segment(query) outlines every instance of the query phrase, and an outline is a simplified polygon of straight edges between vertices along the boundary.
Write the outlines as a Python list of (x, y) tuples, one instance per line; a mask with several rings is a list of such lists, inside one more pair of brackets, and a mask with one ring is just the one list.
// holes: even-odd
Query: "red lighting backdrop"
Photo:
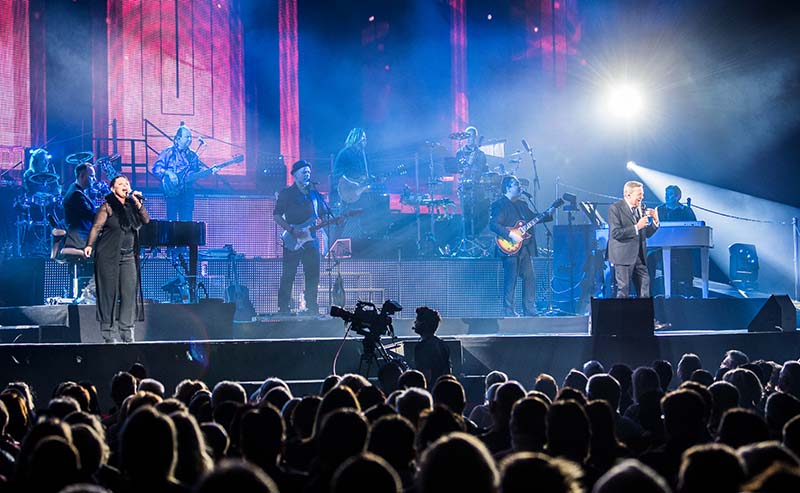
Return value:
[(31, 144), (30, 60), (29, 43), (29, 0), (7, 0), (0, 2), (0, 168), (7, 168), (14, 165), (22, 159), (25, 147)]
[[(204, 136), (207, 144), (200, 152), (201, 159), (209, 165), (230, 159), (233, 155), (245, 152), (245, 123), (242, 34), (241, 18), (232, 0), (108, 0), (108, 118), (117, 120), (119, 138), (144, 138), (146, 118), (171, 137), (182, 120), (195, 132), (194, 149), (198, 143), (197, 136)], [(237, 165), (223, 169), (222, 174), (246, 175), (246, 165)], [(161, 137), (148, 143), (159, 150), (171, 144), (168, 139)], [(122, 149), (124, 162), (130, 162), (129, 149)], [(154, 132), (151, 127), (147, 132), (151, 136)], [(156, 156), (150, 153), (150, 163)]]

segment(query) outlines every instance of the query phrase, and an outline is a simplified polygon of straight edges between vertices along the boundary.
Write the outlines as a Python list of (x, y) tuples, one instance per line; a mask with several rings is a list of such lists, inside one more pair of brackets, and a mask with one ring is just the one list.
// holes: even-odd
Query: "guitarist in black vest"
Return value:
[(504, 274), (503, 291), (503, 302), (506, 317), (519, 317), (515, 309), (514, 295), (518, 276), (522, 278), (523, 284), (523, 298), (524, 316), (536, 316), (535, 297), (535, 277), (532, 265), (532, 257), (536, 255), (535, 235), (525, 240), (507, 229), (513, 227), (519, 220), (528, 221), (534, 218), (535, 214), (521, 198), (521, 190), (519, 180), (514, 176), (505, 176), (500, 184), (503, 196), (491, 204), (490, 213), (491, 218), (489, 224), (491, 230), (500, 237), (516, 242), (523, 241), (521, 248), (514, 255), (505, 255), (497, 248), (498, 255), (502, 255), (502, 262)]
[[(184, 178), (188, 175), (199, 171), (207, 167), (199, 158), (196, 152), (189, 148), (192, 142), (192, 131), (182, 123), (178, 128), (173, 139), (173, 145), (163, 150), (155, 162), (151, 172), (162, 182), (162, 187), (165, 192), (167, 220), (192, 221), (195, 193), (191, 183), (184, 183)], [(170, 180), (171, 186), (164, 184), (165, 180)]]
[[(279, 193), (274, 210), (274, 220), (295, 240), (306, 238), (320, 214), (327, 209), (323, 203), (324, 199), (311, 185), (311, 163), (301, 159), (292, 165), (291, 172), (294, 183)], [(319, 309), (317, 301), (320, 272), (320, 263), (319, 242), (312, 231), (310, 241), (305, 241), (298, 249), (283, 247), (282, 273), (278, 295), (279, 316), (292, 314), (290, 308), (292, 287), (298, 266), (302, 261), (305, 281), (305, 296), (306, 311), (311, 315), (319, 315)]]

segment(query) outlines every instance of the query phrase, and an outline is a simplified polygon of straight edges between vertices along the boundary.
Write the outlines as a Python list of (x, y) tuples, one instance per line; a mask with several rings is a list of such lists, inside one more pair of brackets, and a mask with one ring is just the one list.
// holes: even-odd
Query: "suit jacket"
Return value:
[(637, 234), (636, 227), (637, 220), (628, 205), (623, 199), (609, 206), (608, 218), (609, 228), (608, 253), (608, 259), (612, 264), (629, 265), (636, 263), (637, 256), (640, 256), (643, 262), (646, 249), (646, 239), (652, 236), (658, 229), (652, 222)]
[[(530, 210), (526, 203), (521, 200), (514, 202), (502, 195), (500, 198), (491, 204), (489, 227), (492, 232), (503, 238), (510, 239), (507, 228), (513, 226), (520, 220), (529, 221), (535, 217), (534, 212)], [(529, 232), (531, 238), (525, 240), (517, 255), (524, 251), (531, 256), (536, 256), (537, 248), (533, 228)], [(499, 249), (496, 249), (499, 256)]]

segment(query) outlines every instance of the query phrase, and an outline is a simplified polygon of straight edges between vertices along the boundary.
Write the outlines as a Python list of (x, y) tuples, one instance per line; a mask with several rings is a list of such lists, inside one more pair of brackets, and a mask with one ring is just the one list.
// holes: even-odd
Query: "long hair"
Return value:
[(351, 147), (358, 143), (361, 139), (363, 134), (365, 134), (365, 130), (360, 127), (354, 127), (349, 133), (345, 141), (345, 147)]
[(42, 171), (36, 169), (38, 164), (44, 164), (46, 168), (46, 172), (51, 170), (49, 159), (50, 159), (48, 152), (43, 148), (39, 148), (30, 152), (29, 164), (28, 169), (34, 171)]

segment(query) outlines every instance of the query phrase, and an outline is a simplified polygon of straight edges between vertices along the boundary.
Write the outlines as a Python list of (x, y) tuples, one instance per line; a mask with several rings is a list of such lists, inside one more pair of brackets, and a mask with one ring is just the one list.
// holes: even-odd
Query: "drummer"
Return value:
[(51, 162), (49, 153), (43, 147), (30, 152), (29, 166), (23, 175), (23, 187), (26, 193), (30, 196), (41, 194), (56, 196), (60, 194), (60, 186), (58, 182), (58, 177)]
[(482, 174), (488, 172), (487, 160), (486, 155), (479, 149), (479, 136), (477, 128), (473, 126), (469, 126), (463, 131), (467, 136), (465, 143), (457, 152), (456, 157), (459, 163), (462, 176), (460, 180), (462, 183), (469, 180), (476, 185)]
[(488, 172), (487, 160), (486, 155), (479, 149), (479, 136), (477, 128), (472, 125), (464, 129), (465, 144), (457, 152), (456, 157), (458, 161), (461, 174), (459, 188), (462, 211), (463, 229), (462, 233), (464, 239), (471, 240), (479, 236), (481, 232), (488, 224), (489, 212), (489, 203), (480, 181), (482, 175)]

